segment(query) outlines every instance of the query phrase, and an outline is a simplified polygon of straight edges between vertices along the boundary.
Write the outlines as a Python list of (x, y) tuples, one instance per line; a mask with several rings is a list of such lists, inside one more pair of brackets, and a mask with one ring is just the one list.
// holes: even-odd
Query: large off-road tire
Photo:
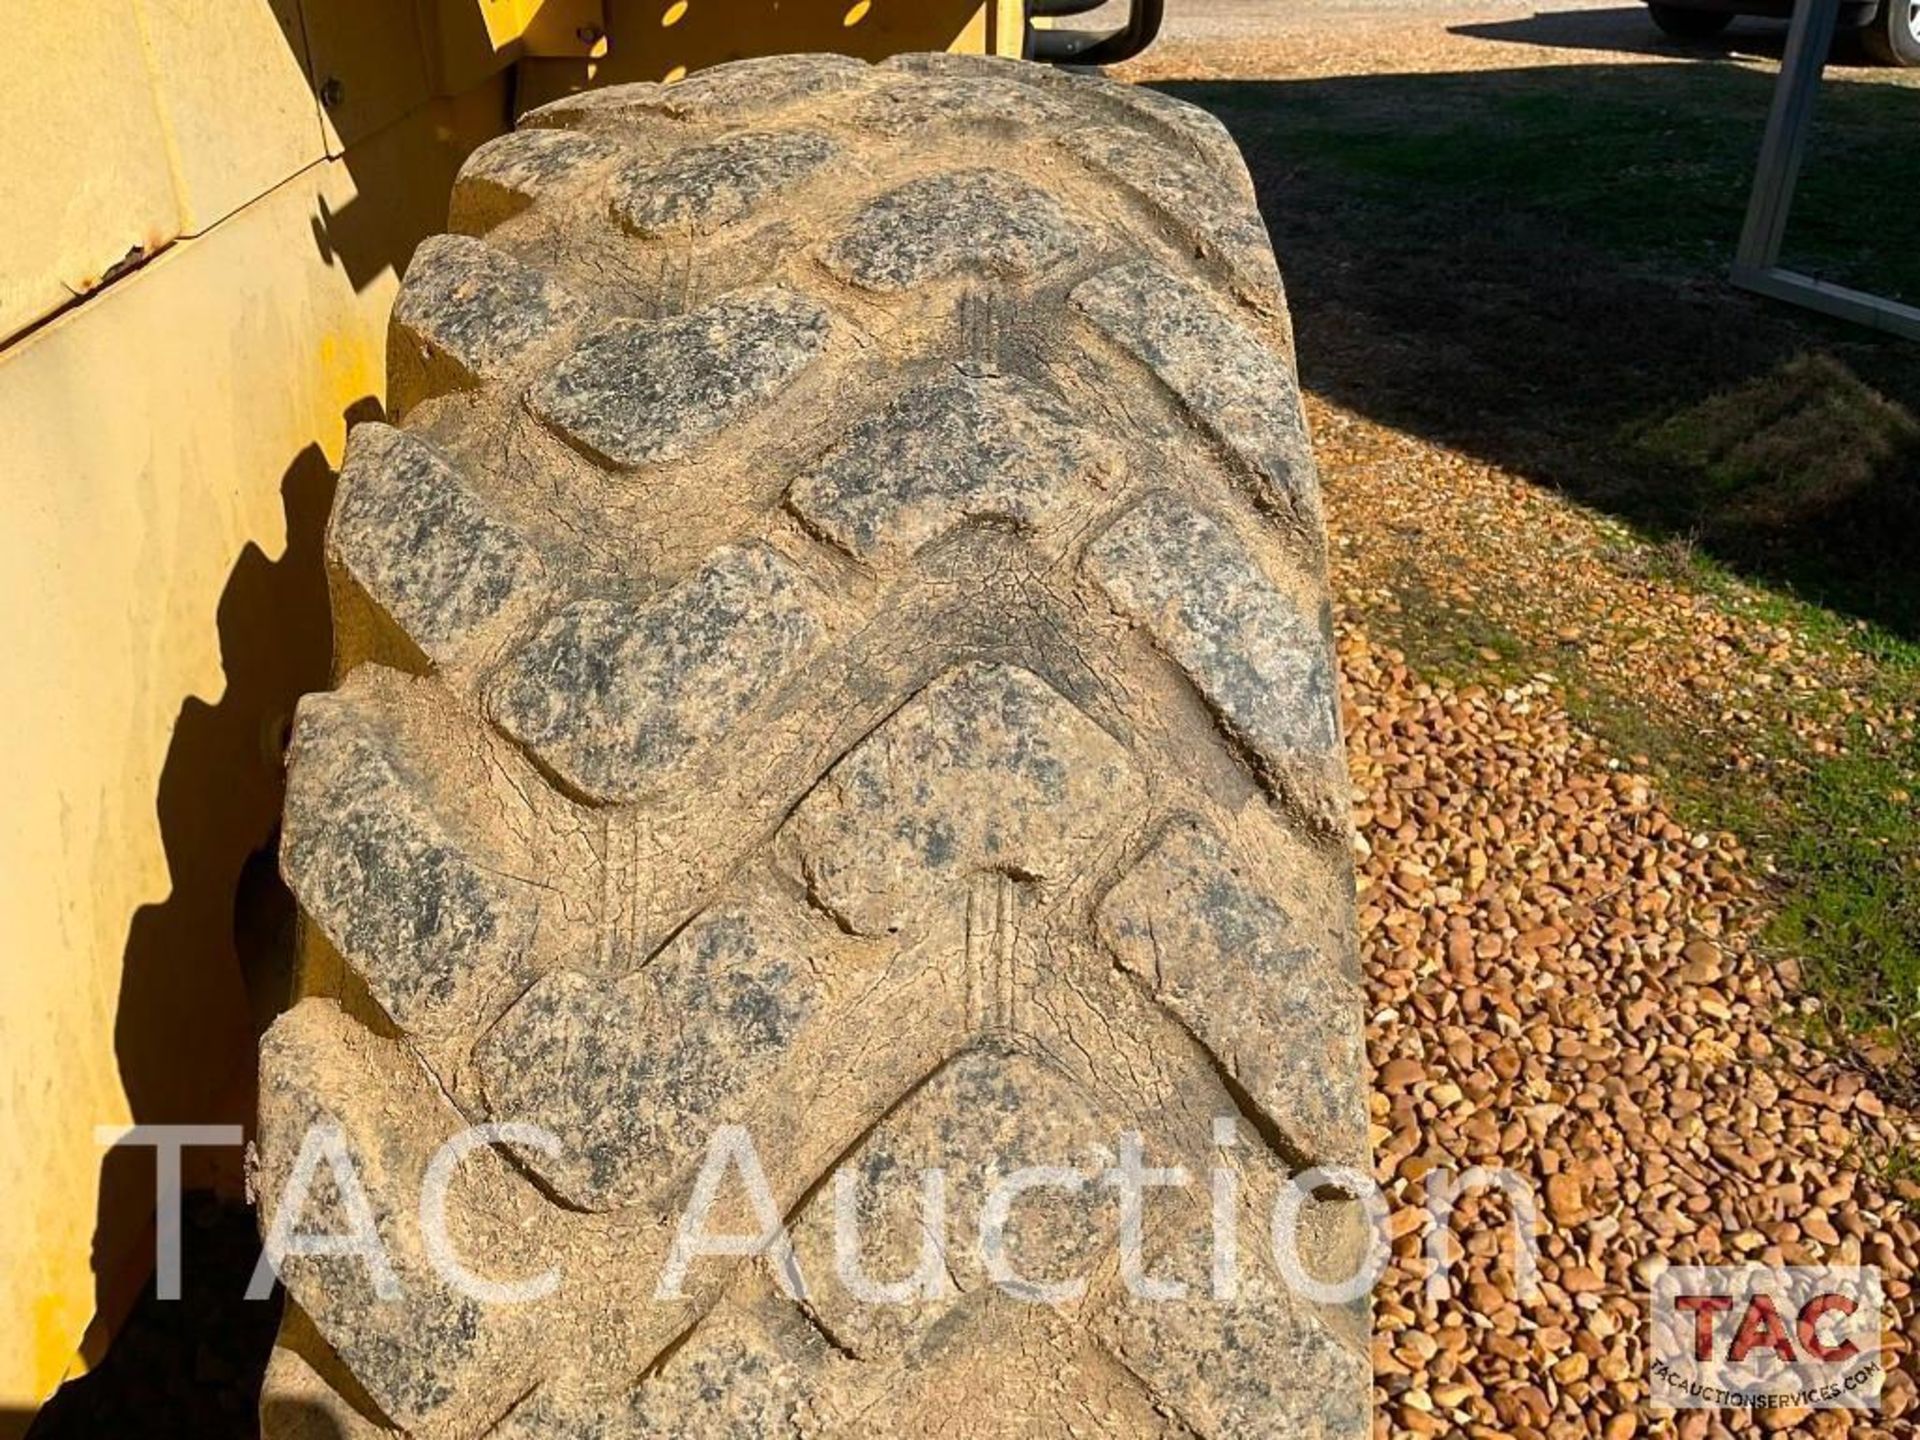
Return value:
[[(366, 1256), (287, 1255), (288, 1317), (262, 1402), (267, 1435), (597, 1436), (1357, 1436), (1369, 1433), (1367, 1304), (1282, 1278), (1269, 1237), (1276, 1202), (1308, 1168), (1369, 1163), (1349, 829), (1318, 500), (1278, 278), (1243, 164), (1214, 120), (1150, 91), (1008, 63), (917, 57), (878, 66), (818, 57), (738, 63), (669, 87), (612, 88), (547, 107), (470, 159), (452, 201), (452, 230), (415, 255), (392, 320), (391, 422), (354, 429), (330, 526), (339, 686), (302, 704), (293, 747), (282, 866), (308, 917), (307, 993), (265, 1039), (256, 1186), (280, 1237), (376, 1227), (392, 1270), (386, 1299)], [(677, 1299), (658, 1292), (698, 1172), (740, 1138), (741, 1126), (791, 1237), (804, 1300), (766, 1258), (697, 1258)], [(945, 1170), (946, 1254), (910, 1304), (864, 1301), (838, 1276), (835, 1202), (853, 1205), (862, 1272), (888, 1284), (916, 1270), (925, 1169)], [(1307, 1275), (1337, 1281), (1359, 1268), (1370, 1232), (1335, 1184), (1313, 1179), (1297, 1245)], [(1016, 1193), (997, 1275), (981, 1256), (992, 1182), (1033, 1166), (1078, 1169)], [(1108, 1171), (1134, 1131), (1148, 1166), (1189, 1172), (1132, 1208)], [(710, 1230), (755, 1233), (745, 1170), (732, 1166)], [(448, 1256), (495, 1285), (558, 1270), (549, 1292), (509, 1304), (462, 1283)], [(440, 1152), (449, 1247), (436, 1252), (421, 1191)], [(540, 1125), (470, 1153), (439, 1148), (471, 1124)], [(1122, 1273), (1127, 1230), (1143, 1235), (1144, 1269)]]

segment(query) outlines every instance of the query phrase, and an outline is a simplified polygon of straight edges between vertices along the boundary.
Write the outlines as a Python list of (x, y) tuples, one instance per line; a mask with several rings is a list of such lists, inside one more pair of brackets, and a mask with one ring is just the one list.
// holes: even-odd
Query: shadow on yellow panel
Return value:
[(994, 43), (995, 4), (972, 0), (610, 0), (609, 15), (610, 52), (594, 77), (597, 82), (672, 79), (729, 60), (780, 53), (836, 52), (873, 60), (904, 52), (960, 50), (985, 53), (1004, 48)]

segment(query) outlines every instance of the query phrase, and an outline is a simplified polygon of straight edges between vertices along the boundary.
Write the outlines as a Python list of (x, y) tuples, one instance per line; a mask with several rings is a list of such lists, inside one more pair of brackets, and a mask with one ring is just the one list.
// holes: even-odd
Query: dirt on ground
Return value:
[[(1121, 68), (1127, 79), (1150, 82), (1168, 79), (1341, 76), (1479, 71), (1544, 65), (1637, 64), (1698, 64), (1703, 58), (1769, 62), (1780, 58), (1787, 28), (1786, 22), (1747, 18), (1708, 47), (1685, 47), (1652, 28), (1641, 4), (1620, 0), (1409, 0), (1391, 4), (1376, 0), (1174, 0), (1161, 38), (1147, 54)], [(1830, 72), (1876, 74), (1853, 38), (1840, 37)]]

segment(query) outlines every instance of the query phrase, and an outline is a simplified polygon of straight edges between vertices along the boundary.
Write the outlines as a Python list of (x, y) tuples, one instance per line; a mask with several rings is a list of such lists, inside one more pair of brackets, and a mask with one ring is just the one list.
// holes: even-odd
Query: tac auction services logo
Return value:
[(1882, 1294), (1879, 1270), (1859, 1267), (1674, 1267), (1661, 1274), (1653, 1290), (1649, 1355), (1652, 1404), (1672, 1408), (1877, 1408), (1884, 1376), (1881, 1358)]

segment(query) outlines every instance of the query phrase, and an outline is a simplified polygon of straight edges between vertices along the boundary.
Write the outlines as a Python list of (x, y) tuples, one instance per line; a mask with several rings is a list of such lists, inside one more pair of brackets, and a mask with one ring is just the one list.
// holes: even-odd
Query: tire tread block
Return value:
[(691, 1339), (639, 1388), (611, 1398), (595, 1398), (544, 1387), (489, 1433), (491, 1440), (664, 1440), (734, 1440), (803, 1434), (820, 1392), (831, 1382), (833, 1371), (845, 1364), (789, 1303), (771, 1295), (727, 1300), (704, 1320)]
[[(305, 1201), (290, 1219), (292, 1235), (353, 1236), (357, 1216), (318, 1151), (308, 1152), (310, 1184), (303, 1197), (291, 1181), (312, 1136), (336, 1130), (397, 1288), (383, 1297), (362, 1254), (287, 1255), (278, 1268), (289, 1293), (387, 1418), (408, 1430), (481, 1426), (525, 1388), (536, 1351), (527, 1343), (536, 1307), (489, 1306), (447, 1283), (433, 1263), (420, 1222), (422, 1189), (436, 1149), (464, 1124), (439, 1097), (426, 1073), (392, 1042), (374, 1040), (330, 1002), (308, 999), (277, 1019), (263, 1040), (257, 1184), (264, 1230), (273, 1225), (283, 1204)], [(446, 1239), (455, 1254), (505, 1256), (519, 1253), (508, 1237), (525, 1234), (534, 1210), (529, 1193), (498, 1156), (482, 1149), (467, 1156), (448, 1195)]]
[(488, 140), (473, 151), (461, 167), (450, 205), (450, 229), (476, 237), (547, 196), (557, 195), (620, 153), (614, 144), (587, 134), (557, 129), (523, 128)]
[(1025, 278), (1039, 273), (1077, 253), (1086, 240), (1085, 232), (1047, 191), (1009, 172), (983, 168), (942, 173), (910, 182), (873, 200), (850, 224), (824, 255), (828, 268), (866, 289), (883, 292), (901, 291), (963, 272)]
[(1110, 892), (1098, 912), (1102, 936), (1117, 958), (1213, 1055), (1222, 1070), (1301, 1156), (1312, 1162), (1365, 1166), (1367, 1151), (1362, 993), (1319, 948), (1319, 937), (1251, 883), (1222, 839), (1198, 822), (1181, 822)]
[(535, 1118), (563, 1142), (560, 1155), (529, 1154), (525, 1161), (571, 1203), (584, 1209), (604, 1210), (637, 1203), (697, 1157), (715, 1126), (751, 1120), (755, 1102), (828, 1007), (804, 937), (761, 906), (722, 904), (694, 921), (640, 971), (612, 984), (564, 970), (540, 978), (479, 1045), (475, 1058), (490, 1109), (499, 1116)]
[(1255, 479), (1256, 497), (1265, 505), (1318, 522), (1317, 486), (1295, 377), (1281, 356), (1265, 341), (1230, 316), (1198, 286), (1150, 260), (1136, 260), (1108, 269), (1081, 283), (1073, 292), (1073, 303), (1116, 344), (1138, 357), (1178, 399), (1204, 430), (1246, 465)]
[(553, 280), (481, 240), (465, 235), (438, 235), (423, 241), (414, 253), (392, 315), (400, 355), (415, 359), (427, 374), (426, 389), (433, 390), (434, 361), (446, 359), (465, 386), (510, 375), (521, 360), (586, 315), (588, 307)]
[[(485, 852), (437, 809), (408, 762), (389, 688), (410, 683), (396, 675), (361, 670), (348, 688), (303, 699), (296, 717), (281, 866), (294, 895), (394, 1022), (416, 1036), (438, 1037), (464, 1030), (484, 998), (520, 976), (538, 918), (537, 888), (510, 879), (522, 857)], [(432, 755), (421, 755), (418, 763), (435, 766)]]
[(1038, 676), (1017, 667), (987, 661), (948, 672), (905, 705), (840, 762), (789, 821), (814, 898), (857, 933), (875, 934), (898, 928), (911, 916), (941, 915), (963, 900), (966, 879), (985, 870), (1043, 882), (1071, 877), (1087, 850), (1140, 799), (1140, 783), (1123, 747)]
[(1149, 495), (1117, 520), (1090, 548), (1087, 564), (1095, 579), (1131, 617), (1144, 625), (1205, 696), (1230, 732), (1271, 768), (1305, 757), (1319, 762), (1339, 751), (1339, 733), (1332, 649), (1318, 616), (1309, 621), (1263, 573), (1254, 555), (1222, 519), (1164, 490)]
[(1203, 1440), (1236, 1440), (1256, 1436), (1298, 1437), (1302, 1440), (1365, 1440), (1374, 1433), (1369, 1394), (1370, 1368), (1367, 1357), (1348, 1346), (1323, 1323), (1310, 1305), (1295, 1299), (1264, 1276), (1243, 1286), (1238, 1299), (1222, 1303), (1196, 1292), (1176, 1301), (1130, 1301), (1102, 1323), (1103, 1340), (1158, 1401)]
[(480, 498), (447, 458), (417, 436), (374, 421), (357, 425), (349, 436), (329, 538), (335, 557), (432, 660), (443, 665), (512, 606), (538, 602), (547, 589), (543, 561), (515, 530), (490, 515)]
[(773, 287), (732, 293), (688, 315), (659, 320), (620, 319), (591, 334), (535, 385), (528, 399), (533, 414), (562, 437), (606, 464), (626, 469), (680, 459), (742, 417), (750, 407), (770, 400), (826, 351), (830, 327), (828, 312), (814, 300), (787, 289)]
[(875, 415), (858, 423), (822, 462), (794, 483), (790, 500), (810, 524), (848, 552), (859, 556), (915, 551), (964, 521), (1004, 519), (1028, 530), (1042, 529), (1074, 505), (1076, 489), (1098, 447), (1063, 406), (1031, 383), (1011, 378), (958, 375), (913, 387)]
[(1095, 1278), (1115, 1246), (1120, 1218), (1112, 1190), (1098, 1183), (1106, 1157), (1091, 1145), (1113, 1145), (1123, 1126), (1102, 1114), (1093, 1099), (1066, 1077), (1029, 1055), (990, 1040), (958, 1057), (841, 1161), (851, 1178), (861, 1274), (878, 1284), (896, 1283), (915, 1273), (922, 1259), (923, 1172), (942, 1171), (944, 1230), (942, 1294), (901, 1305), (865, 1304), (851, 1296), (837, 1277), (836, 1187), (824, 1187), (793, 1225), (795, 1254), (811, 1286), (808, 1303), (842, 1344), (865, 1361), (916, 1368), (931, 1338), (978, 1320), (977, 1311), (995, 1302), (996, 1281), (980, 1257), (984, 1203), (995, 1185), (1018, 1170), (1044, 1166), (1081, 1175), (1080, 1188), (1035, 1187), (1009, 1210), (1001, 1239), (1007, 1300), (1018, 1308), (1037, 1304), (1035, 1287)]
[(494, 678), (490, 696), (493, 719), (580, 791), (600, 801), (634, 800), (730, 730), (752, 706), (799, 666), (826, 632), (813, 610), (817, 591), (791, 563), (762, 545), (717, 550), (695, 575), (656, 600), (643, 603), (595, 597), (576, 598), (559, 608)]
[(642, 162), (623, 169), (614, 179), (610, 203), (615, 219), (631, 234), (655, 238), (685, 228), (702, 234), (747, 217), (773, 194), (806, 178), (835, 158), (838, 147), (826, 135), (810, 130), (741, 131), (711, 143), (678, 152), (661, 161)]

